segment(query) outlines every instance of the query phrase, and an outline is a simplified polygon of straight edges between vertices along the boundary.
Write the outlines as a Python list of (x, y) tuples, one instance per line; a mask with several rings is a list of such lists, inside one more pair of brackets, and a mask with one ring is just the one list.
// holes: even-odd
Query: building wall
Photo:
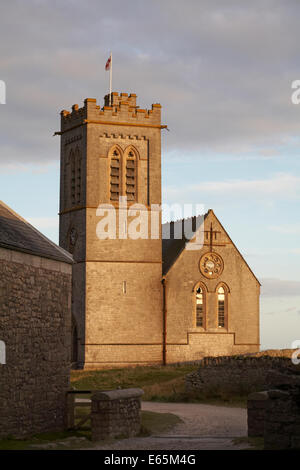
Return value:
[(158, 363), (162, 363), (162, 314), (161, 263), (110, 263), (88, 262), (86, 266), (86, 348), (85, 367), (90, 368), (107, 366)]
[[(224, 269), (221, 275), (216, 279), (208, 279), (202, 275), (199, 269), (199, 261), (202, 255), (210, 250), (209, 240), (205, 239), (203, 247), (198, 250), (184, 250), (179, 256), (167, 274), (165, 283), (166, 289), (167, 362), (199, 359), (205, 356), (215, 356), (251, 352), (259, 350), (259, 297), (260, 285), (216, 218), (211, 210), (205, 220), (205, 230), (209, 230), (211, 222), (214, 230), (219, 232), (217, 240), (213, 240), (213, 250), (220, 254), (224, 262)], [(207, 321), (206, 328), (196, 327), (195, 302), (195, 295), (194, 288), (199, 281), (206, 285), (207, 311)], [(217, 299), (216, 290), (220, 283), (224, 283), (229, 287), (228, 300), (228, 323), (227, 328), (218, 328), (217, 321)]]
[(0, 249), (0, 339), (6, 343), (6, 364), (0, 364), (0, 437), (11, 435), (19, 437), (41, 432), (64, 430), (66, 392), (69, 387), (71, 323), (71, 265), (5, 249)]

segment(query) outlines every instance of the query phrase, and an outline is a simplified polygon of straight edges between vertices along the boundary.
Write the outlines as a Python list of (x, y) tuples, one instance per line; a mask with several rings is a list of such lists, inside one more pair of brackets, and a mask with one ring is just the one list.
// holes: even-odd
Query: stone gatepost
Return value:
[(300, 406), (299, 399), (300, 397), (299, 390), (288, 390), (290, 391), (280, 390), (271, 390), (268, 392), (269, 398), (266, 408), (264, 438), (264, 448), (267, 450), (277, 449), (275, 450), (294, 449), (300, 448)]
[(263, 391), (261, 392), (256, 392), (252, 393), (248, 396), (247, 407), (248, 434), (249, 437), (264, 437), (265, 419), (265, 414), (266, 406), (268, 398), (268, 391)]
[(91, 398), (92, 402), (91, 417), (92, 439), (94, 441), (103, 440), (108, 438), (125, 437), (129, 437), (137, 435), (140, 431), (141, 425), (140, 413), (141, 403), (141, 397), (144, 392), (140, 389), (136, 388), (126, 389), (107, 391), (97, 391), (93, 393)]

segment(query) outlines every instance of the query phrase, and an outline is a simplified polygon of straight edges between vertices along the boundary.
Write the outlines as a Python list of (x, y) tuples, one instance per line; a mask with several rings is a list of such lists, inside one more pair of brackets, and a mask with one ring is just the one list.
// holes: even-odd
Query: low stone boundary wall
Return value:
[(295, 385), (300, 384), (300, 371), (292, 363), (290, 358), (284, 357), (261, 356), (257, 357), (251, 356), (240, 355), (236, 356), (208, 357), (201, 361), (199, 369), (195, 372), (187, 375), (185, 379), (185, 388), (187, 393), (192, 392), (211, 395), (219, 392), (229, 394), (248, 394), (252, 392), (261, 391), (274, 387), (280, 384)]
[(91, 399), (92, 403), (91, 412), (92, 441), (104, 440), (108, 438), (125, 437), (129, 437), (137, 435), (140, 431), (141, 425), (140, 415), (141, 401), (141, 397), (144, 392), (140, 389), (136, 388), (128, 389), (106, 391), (93, 392)]
[(271, 450), (300, 449), (300, 387), (284, 390), (271, 390), (260, 393), (255, 393), (248, 396), (248, 435), (253, 437), (256, 436), (264, 436), (264, 449)]

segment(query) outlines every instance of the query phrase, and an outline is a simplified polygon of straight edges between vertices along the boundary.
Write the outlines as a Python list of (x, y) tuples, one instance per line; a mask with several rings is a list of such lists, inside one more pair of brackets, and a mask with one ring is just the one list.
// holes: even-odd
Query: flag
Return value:
[(105, 67), (105, 69), (106, 71), (110, 70), (111, 64), (111, 56), (110, 56), (107, 61)]

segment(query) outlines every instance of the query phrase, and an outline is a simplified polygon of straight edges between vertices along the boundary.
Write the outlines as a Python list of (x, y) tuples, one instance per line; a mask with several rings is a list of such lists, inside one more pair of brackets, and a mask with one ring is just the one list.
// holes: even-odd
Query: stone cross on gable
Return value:
[(210, 250), (211, 252), (214, 245), (213, 240), (217, 240), (217, 234), (222, 233), (219, 231), (213, 230), (213, 227), (211, 222), (210, 227), (210, 229), (208, 230), (204, 230), (206, 240), (208, 238), (209, 238), (209, 242)]

